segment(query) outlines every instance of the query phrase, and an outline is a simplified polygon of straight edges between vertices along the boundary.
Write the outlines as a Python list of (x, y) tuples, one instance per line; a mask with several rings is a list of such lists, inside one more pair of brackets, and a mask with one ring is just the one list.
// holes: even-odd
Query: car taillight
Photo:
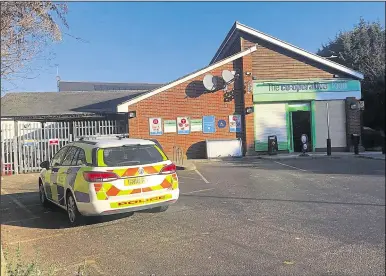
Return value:
[(167, 165), (161, 169), (160, 174), (168, 174), (175, 173), (176, 171), (176, 165), (172, 163), (172, 164)]
[(115, 173), (111, 172), (102, 172), (91, 171), (87, 172), (84, 172), (83, 175), (86, 181), (89, 182), (101, 182), (112, 181), (118, 179), (118, 177)]

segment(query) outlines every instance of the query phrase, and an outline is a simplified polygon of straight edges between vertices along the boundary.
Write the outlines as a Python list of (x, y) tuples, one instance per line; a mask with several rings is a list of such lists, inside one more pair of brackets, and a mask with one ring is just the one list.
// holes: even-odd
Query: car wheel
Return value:
[(75, 226), (81, 224), (82, 219), (82, 215), (79, 212), (74, 198), (70, 193), (67, 197), (66, 203), (68, 218), (71, 226)]
[(151, 209), (153, 213), (154, 212), (157, 213), (161, 212), (165, 212), (169, 207), (167, 204), (166, 206), (162, 206)]
[(39, 198), (41, 203), (45, 208), (49, 206), (49, 202), (46, 196), (44, 189), (44, 185), (41, 183), (39, 183)]

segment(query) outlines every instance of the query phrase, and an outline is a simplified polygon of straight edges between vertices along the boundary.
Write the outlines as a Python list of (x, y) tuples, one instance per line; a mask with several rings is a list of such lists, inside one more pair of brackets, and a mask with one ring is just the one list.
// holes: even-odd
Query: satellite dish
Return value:
[(231, 71), (227, 70), (223, 70), (222, 73), (222, 78), (224, 79), (225, 83), (229, 83), (233, 81), (234, 79), (234, 75)]
[(206, 74), (203, 80), (203, 84), (206, 89), (210, 91), (214, 91), (216, 89), (217, 85), (217, 79), (212, 76), (211, 74), (207, 74), (207, 76)]

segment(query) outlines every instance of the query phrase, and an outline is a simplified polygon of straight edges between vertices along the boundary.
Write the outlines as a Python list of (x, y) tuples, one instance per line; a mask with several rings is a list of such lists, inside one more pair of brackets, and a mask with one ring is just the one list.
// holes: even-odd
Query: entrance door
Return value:
[(294, 152), (301, 152), (302, 150), (301, 135), (305, 133), (308, 137), (308, 142), (309, 148), (312, 148), (311, 133), (311, 115), (310, 111), (293, 111), (291, 113), (292, 135), (293, 148)]

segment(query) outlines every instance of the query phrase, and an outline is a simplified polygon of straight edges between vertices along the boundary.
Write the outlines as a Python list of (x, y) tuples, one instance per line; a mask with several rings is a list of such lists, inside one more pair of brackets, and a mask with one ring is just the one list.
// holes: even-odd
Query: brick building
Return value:
[[(351, 134), (360, 133), (360, 113), (358, 101), (361, 97), (360, 80), (364, 78), (362, 74), (325, 58), (313, 54), (244, 25), (236, 22), (231, 29), (208, 66), (118, 105), (117, 112), (136, 112), (136, 116), (129, 119), (129, 129), (130, 137), (156, 139), (160, 142), (167, 154), (171, 154), (175, 145), (181, 147), (188, 158), (204, 158), (206, 154), (206, 140), (227, 139), (241, 139), (244, 154), (265, 153), (267, 149), (269, 135), (277, 135), (279, 150), (287, 152), (299, 151), (301, 133), (307, 134), (310, 141), (310, 151), (325, 151), (327, 134), (329, 129), (333, 151), (347, 151), (351, 149)], [(208, 91), (203, 84), (203, 78), (209, 74), (221, 79), (223, 70), (233, 71), (236, 76), (233, 83), (228, 85), (226, 91), (219, 85), (215, 91)], [(240, 120), (241, 128), (229, 128), (233, 119)], [(179, 126), (182, 122), (187, 128), (183, 129)], [(329, 116), (329, 128), (327, 122), (327, 108)], [(214, 115), (214, 125), (209, 121)]]

